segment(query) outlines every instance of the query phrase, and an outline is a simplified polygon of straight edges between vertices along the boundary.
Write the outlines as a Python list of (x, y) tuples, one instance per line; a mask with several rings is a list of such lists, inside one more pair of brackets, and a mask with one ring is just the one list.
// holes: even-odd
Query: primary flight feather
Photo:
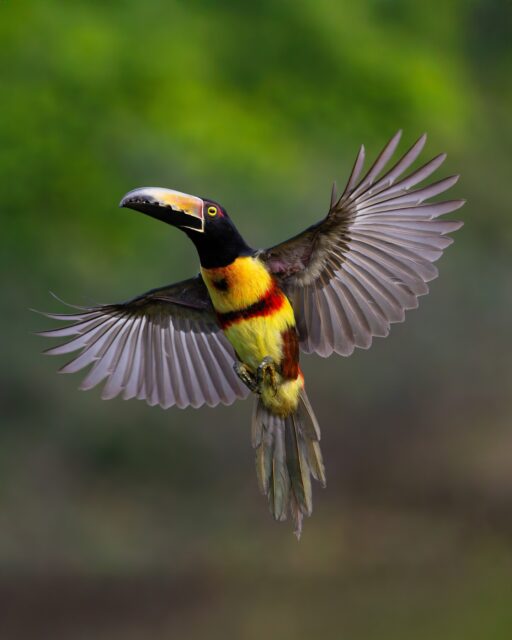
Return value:
[(444, 153), (405, 175), (424, 147), (426, 136), (422, 136), (396, 163), (389, 165), (400, 139), (400, 131), (388, 143), (366, 174), (361, 178), (365, 154), (362, 146), (345, 189), (339, 197), (334, 186), (327, 216), (290, 240), (265, 250), (253, 250), (241, 236), (224, 208), (216, 202), (161, 188), (143, 188), (128, 192), (119, 205), (142, 212), (183, 230), (196, 246), (200, 262), (200, 273), (194, 278), (147, 292), (127, 302), (78, 309), (72, 314), (45, 314), (68, 325), (41, 334), (68, 340), (46, 352), (55, 355), (80, 352), (60, 370), (70, 374), (92, 365), (80, 388), (89, 389), (104, 381), (102, 398), (138, 398), (163, 408), (226, 404), (254, 393), (257, 397), (252, 419), (252, 443), (256, 451), (256, 466), (260, 489), (268, 498), (271, 511), (277, 520), (293, 517), (296, 535), (301, 533), (303, 517), (312, 512), (311, 476), (325, 486), (325, 471), (320, 448), (320, 429), (307, 396), (299, 361), (300, 351), (328, 356), (334, 352), (349, 356), (356, 347), (369, 348), (374, 336), (387, 336), (391, 323), (403, 321), (405, 310), (417, 307), (417, 298), (428, 292), (427, 282), (438, 276), (434, 263), (452, 241), (448, 235), (463, 224), (438, 218), (463, 206), (464, 200), (427, 202), (456, 184), (458, 175), (419, 187), (445, 161)]

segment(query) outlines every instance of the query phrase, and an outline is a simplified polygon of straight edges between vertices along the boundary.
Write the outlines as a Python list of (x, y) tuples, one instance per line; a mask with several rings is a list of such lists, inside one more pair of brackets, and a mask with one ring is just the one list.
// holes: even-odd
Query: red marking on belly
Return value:
[(283, 377), (295, 380), (299, 374), (299, 342), (297, 332), (295, 327), (291, 327), (282, 333), (283, 347), (282, 346), (283, 353), (281, 363), (281, 370)]
[(257, 317), (268, 316), (281, 309), (285, 302), (286, 298), (281, 290), (273, 280), (271, 285), (265, 294), (259, 300), (245, 308), (233, 311), (222, 313), (217, 313), (217, 317), (220, 325), (223, 330), (227, 329), (231, 325), (241, 321)]

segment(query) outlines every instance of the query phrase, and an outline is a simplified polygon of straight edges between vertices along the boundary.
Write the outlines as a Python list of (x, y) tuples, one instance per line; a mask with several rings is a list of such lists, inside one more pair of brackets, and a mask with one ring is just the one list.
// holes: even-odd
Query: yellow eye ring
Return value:
[(207, 210), (207, 213), (211, 216), (213, 217), (214, 216), (217, 214), (217, 208), (213, 206), (209, 206)]

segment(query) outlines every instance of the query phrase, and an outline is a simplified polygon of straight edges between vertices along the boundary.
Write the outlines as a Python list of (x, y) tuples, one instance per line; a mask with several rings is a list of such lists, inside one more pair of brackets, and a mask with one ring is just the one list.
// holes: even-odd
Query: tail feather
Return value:
[(286, 519), (288, 510), (290, 490), (290, 478), (288, 473), (283, 429), (278, 428), (274, 430), (274, 438), (270, 485), (268, 495), (270, 505), (275, 519), (281, 521)]
[(321, 483), (324, 488), (326, 485), (326, 481), (325, 468), (323, 462), (322, 455), (319, 442), (317, 441), (308, 440), (306, 444), (308, 455), (308, 460), (311, 474), (315, 480)]
[(312, 514), (312, 495), (311, 476), (325, 486), (325, 470), (319, 443), (320, 437), (320, 429), (304, 390), (302, 390), (299, 405), (295, 413), (283, 418), (272, 413), (264, 406), (261, 397), (257, 399), (252, 420), (252, 443), (256, 450), (256, 468), (260, 490), (268, 497), (270, 510), (276, 520), (285, 520), (289, 514), (293, 518), (297, 537), (301, 535), (303, 518)]
[(294, 413), (285, 419), (286, 460), (292, 488), (295, 496), (299, 505), (303, 507), (307, 516), (311, 515), (312, 509), (312, 492), (309, 463), (305, 439), (301, 438), (300, 425)]
[(304, 425), (305, 439), (308, 455), (308, 460), (311, 472), (315, 480), (319, 481), (324, 488), (326, 485), (326, 479), (325, 470), (320, 445), (320, 428), (312, 407), (304, 390), (302, 390), (299, 400), (299, 406), (298, 410), (301, 414), (302, 418), (302, 424)]

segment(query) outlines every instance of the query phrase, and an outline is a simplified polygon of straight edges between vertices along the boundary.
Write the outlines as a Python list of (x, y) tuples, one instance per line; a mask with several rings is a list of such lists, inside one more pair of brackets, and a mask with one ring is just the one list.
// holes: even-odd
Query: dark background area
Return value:
[[(210, 2), (19, 1), (0, 3), (0, 170), (2, 334), (0, 461), (0, 637), (22, 639), (261, 638), (440, 639), (509, 639), (512, 634), (512, 438), (511, 414), (512, 223), (509, 200), (512, 143), (511, 4), (494, 0), (447, 0), (442, 3), (413, 3), (402, 0)], [(441, 175), (463, 174), (451, 196), (469, 199), (459, 214), (466, 223), (440, 264), (441, 277), (403, 325), (394, 325), (390, 337), (349, 358), (303, 358), (309, 392), (322, 426), (329, 486), (315, 490), (315, 512), (298, 544), (289, 524), (274, 524), (257, 487), (249, 438), (250, 400), (228, 408), (165, 412), (136, 401), (100, 401), (98, 392), (77, 392), (78, 378), (54, 373), (65, 360), (39, 355), (48, 344), (31, 333), (52, 325), (27, 309), (61, 310), (48, 289), (77, 304), (117, 301), (195, 273), (196, 257), (184, 235), (116, 205), (132, 187), (155, 184), (213, 198), (225, 205), (252, 246), (272, 245), (325, 215), (333, 179), (343, 185), (362, 141), (372, 157), (398, 128), (404, 128), (403, 151), (425, 130), (430, 134), (424, 159), (446, 150), (449, 156)]]

